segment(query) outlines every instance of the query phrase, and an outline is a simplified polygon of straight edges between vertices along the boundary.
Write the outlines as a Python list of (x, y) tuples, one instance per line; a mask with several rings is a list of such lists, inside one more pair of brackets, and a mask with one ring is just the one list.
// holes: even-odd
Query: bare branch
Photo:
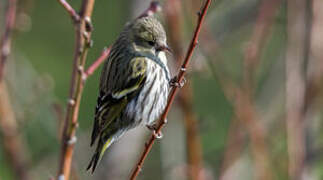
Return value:
[(158, 1), (152, 1), (150, 4), (150, 5), (142, 14), (137, 17), (137, 18), (141, 18), (146, 16), (150, 16), (157, 12), (159, 12), (161, 9), (160, 5)]
[(58, 1), (69, 14), (71, 17), (74, 23), (78, 22), (80, 20), (80, 16), (79, 15), (74, 9), (68, 2), (65, 1), (67, 0), (58, 0)]
[[(211, 0), (207, 0), (201, 11), (198, 15), (198, 22), (195, 31), (185, 58), (177, 76), (177, 83), (179, 83), (183, 81), (184, 76), (185, 72), (194, 50), (197, 44), (198, 38), (201, 28), (202, 23), (205, 17), (208, 7), (210, 6)], [(138, 176), (141, 169), (143, 165), (144, 161), (148, 155), (156, 138), (155, 134), (152, 134), (151, 137), (147, 143), (146, 142), (145, 148), (138, 162), (131, 175), (130, 179), (133, 180)], [(174, 100), (177, 90), (178, 92), (178, 87), (174, 86), (171, 91), (168, 100), (168, 102), (162, 115), (160, 119), (160, 121), (156, 131), (157, 134), (160, 134), (162, 129), (166, 122), (165, 120), (168, 113)]]
[[(84, 85), (83, 81), (84, 71), (84, 65), (86, 60), (88, 48), (90, 47), (92, 26), (91, 21), (91, 17), (95, 0), (83, 0), (82, 3), (78, 21), (74, 21), (75, 23), (75, 31), (76, 35), (73, 67), (71, 83), (70, 88), (70, 92), (64, 126), (62, 138), (62, 142), (60, 160), (57, 178), (64, 178), (64, 180), (68, 180), (70, 175), (72, 158), (75, 144), (77, 139), (75, 133), (76, 135), (76, 129), (78, 126), (78, 120), (79, 108)], [(72, 16), (73, 20), (77, 20), (74, 10), (64, 1), (59, 1), (68, 12)]]
[(105, 49), (103, 50), (101, 56), (95, 61), (94, 62), (85, 72), (85, 78), (86, 78), (94, 73), (94, 72), (104, 61), (109, 55), (110, 53), (111, 47), (107, 48), (103, 48)]
[[(192, 108), (193, 104), (192, 88), (191, 83), (187, 82), (179, 95), (179, 106), (183, 112), (186, 137), (186, 141), (187, 161), (188, 166), (186, 170), (189, 179), (194, 180), (200, 180), (204, 179), (202, 171), (203, 166), (202, 145), (201, 147), (200, 135), (198, 127), (198, 121), (194, 112)], [(184, 57), (185, 53), (182, 46), (183, 38), (182, 34), (183, 30), (182, 3), (181, 1), (169, 0), (165, 2), (166, 7), (164, 12), (167, 24), (168, 30), (169, 41), (173, 51), (174, 59), (179, 60), (175, 62), (180, 66), (180, 60)]]

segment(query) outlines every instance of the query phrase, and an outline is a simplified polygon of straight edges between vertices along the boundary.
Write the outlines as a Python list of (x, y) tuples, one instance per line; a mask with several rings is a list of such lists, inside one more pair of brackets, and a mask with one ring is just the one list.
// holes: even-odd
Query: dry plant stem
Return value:
[(78, 124), (77, 122), (80, 103), (82, 93), (83, 89), (83, 84), (84, 66), (90, 42), (91, 32), (91, 23), (90, 21), (92, 13), (95, 0), (83, 0), (82, 2), (81, 9), (79, 15), (79, 20), (75, 24), (75, 31), (76, 35), (75, 46), (74, 58), (70, 91), (66, 114), (63, 131), (61, 151), (59, 167), (57, 177), (60, 178), (64, 178), (64, 180), (68, 180), (69, 178), (71, 167), (72, 158), (74, 147), (76, 140), (75, 132)]
[(64, 0), (58, 0), (59, 3), (64, 7), (69, 14), (74, 22), (76, 23), (80, 20), (80, 16), (79, 15), (72, 7), (69, 3)]
[(4, 69), (5, 63), (11, 50), (11, 37), (12, 31), (14, 27), (16, 16), (16, 0), (8, 0), (7, 8), (6, 13), (5, 22), (4, 33), (1, 39), (0, 46), (0, 82), (2, 81), (4, 74)]
[(104, 61), (108, 57), (110, 53), (111, 47), (107, 48), (105, 48), (102, 52), (101, 56), (85, 71), (85, 76), (86, 78), (94, 73), (94, 72)]
[(1, 141), (3, 145), (4, 151), (8, 160), (9, 164), (12, 168), (17, 179), (24, 180), (28, 180), (27, 169), (27, 161), (25, 155), (25, 151), (27, 151), (23, 146), (23, 141), (19, 133), (14, 112), (13, 111), (12, 106), (9, 99), (9, 95), (4, 81), (0, 82), (0, 125), (2, 138)]
[[(187, 173), (188, 177), (193, 180), (203, 179), (203, 176), (201, 172), (203, 163), (201, 142), (198, 128), (198, 123), (195, 115), (193, 112), (192, 107), (193, 101), (191, 84), (187, 83), (183, 88), (181, 93), (179, 95), (179, 105), (183, 112), (186, 135), (187, 157), (187, 165), (188, 163)], [(183, 42), (182, 33), (183, 32), (182, 25), (183, 20), (181, 16), (182, 14), (182, 6), (181, 1), (177, 0), (169, 0), (164, 4), (168, 5), (165, 11), (166, 20), (167, 20), (169, 40), (172, 48), (175, 59), (178, 60), (182, 59), (184, 57), (183, 50), (181, 42)], [(178, 65), (179, 63), (181, 62), (177, 61)]]
[(146, 16), (150, 16), (157, 12), (161, 10), (161, 9), (160, 5), (158, 1), (151, 1), (149, 8), (146, 9), (142, 14), (137, 17), (138, 18), (144, 17)]
[(298, 0), (296, 1), (288, 1), (287, 12), (287, 30), (288, 38), (287, 43), (286, 66), (286, 112), (287, 142), (289, 163), (289, 179), (293, 180), (300, 179), (303, 172), (305, 153), (305, 137), (304, 116), (303, 112), (304, 108), (305, 84), (305, 76), (303, 65), (304, 65), (305, 53), (306, 26), (306, 1), (302, 0)]
[[(198, 22), (195, 31), (185, 58), (177, 76), (177, 83), (183, 82), (182, 81), (187, 67), (190, 59), (197, 44), (198, 38), (201, 28), (202, 23), (205, 17), (208, 7), (210, 6), (211, 0), (207, 0), (202, 10), (198, 14)], [(132, 180), (136, 179), (140, 172), (143, 165), (144, 161), (148, 155), (152, 147), (152, 146), (156, 139), (156, 137), (155, 133), (153, 133), (150, 138), (148, 142), (146, 143), (145, 148), (142, 154), (131, 175), (130, 179)], [(171, 90), (170, 94), (168, 98), (168, 102), (162, 115), (160, 119), (160, 122), (156, 130), (156, 134), (160, 134), (162, 129), (166, 122), (166, 117), (170, 109), (175, 97), (177, 90), (178, 92), (178, 87), (174, 86)]]

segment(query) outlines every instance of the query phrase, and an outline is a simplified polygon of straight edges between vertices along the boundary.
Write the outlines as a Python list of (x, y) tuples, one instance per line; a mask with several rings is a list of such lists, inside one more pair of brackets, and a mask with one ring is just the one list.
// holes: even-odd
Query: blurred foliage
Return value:
[[(29, 167), (32, 172), (32, 176), (38, 179), (45, 179), (55, 175), (58, 161), (59, 148), (58, 131), (60, 124), (60, 114), (55, 109), (55, 105), (65, 110), (69, 88), (74, 44), (74, 33), (72, 23), (68, 15), (56, 1), (29, 0), (20, 3), (20, 13), (25, 14), (24, 18), (30, 21), (30, 29), (24, 27), (22, 31), (16, 31), (13, 44), (13, 54), (8, 67), (7, 81), (9, 85), (11, 97), (20, 127), (25, 140), (31, 163)], [(251, 37), (261, 0), (235, 0), (231, 1), (217, 0), (212, 6), (207, 18), (207, 22), (211, 32), (217, 43), (217, 52), (208, 55), (200, 46), (192, 61), (204, 61), (203, 70), (190, 72), (188, 80), (192, 82), (194, 94), (194, 110), (199, 120), (199, 124), (202, 140), (205, 165), (215, 178), (219, 175), (227, 140), (228, 131), (233, 114), (233, 107), (225, 96), (220, 83), (215, 76), (219, 72), (231, 78), (238, 84), (241, 80), (244, 55), (247, 43)], [(288, 175), (287, 166), (287, 147), (283, 107), (284, 101), (280, 98), (284, 91), (284, 62), (287, 38), (286, 29), (286, 5), (285, 0), (277, 11), (270, 33), (260, 54), (259, 67), (256, 73), (256, 102), (262, 115), (269, 134), (268, 143), (270, 156), (275, 179), (287, 179)], [(91, 64), (100, 54), (103, 48), (113, 43), (123, 26), (129, 19), (130, 2), (124, 1), (96, 1), (93, 18), (94, 31), (92, 37), (95, 45), (90, 49), (87, 61), (87, 65)], [(82, 138), (83, 144), (88, 144), (97, 94), (100, 68), (87, 81), (82, 98), (79, 119), (78, 135), (86, 138)], [(159, 146), (158, 142), (154, 147), (150, 157), (141, 176), (142, 179), (163, 179)], [(185, 39), (189, 42), (195, 20), (191, 17), (192, 10), (185, 6)], [(6, 180), (13, 179), (12, 173), (5, 160), (0, 143), (0, 178)], [(318, 177), (323, 177), (323, 161), (315, 161), (313, 165)], [(85, 170), (86, 162), (82, 162), (74, 165), (80, 172), (80, 179), (87, 177)], [(89, 147), (82, 152), (78, 151), (76, 156), (89, 155)], [(73, 7), (80, 7), (80, 1), (70, 1)], [(243, 151), (248, 151), (249, 146), (244, 146)], [(4, 5), (0, 1), (0, 8)], [(23, 8), (28, 4), (28, 9)], [(201, 39), (200, 44), (205, 43)]]

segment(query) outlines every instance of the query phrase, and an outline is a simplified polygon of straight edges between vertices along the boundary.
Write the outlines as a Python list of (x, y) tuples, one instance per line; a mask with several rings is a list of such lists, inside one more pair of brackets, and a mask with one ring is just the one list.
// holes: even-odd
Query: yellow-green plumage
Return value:
[(105, 63), (101, 73), (100, 86), (100, 92), (98, 97), (92, 134), (91, 143), (91, 147), (98, 138), (97, 148), (93, 156), (87, 169), (92, 169), (93, 172), (105, 151), (111, 144), (117, 140), (127, 131), (141, 124), (150, 126), (154, 125), (165, 107), (169, 89), (169, 72), (166, 57), (163, 51), (168, 49), (166, 42), (166, 34), (161, 24), (154, 17), (144, 17), (127, 24), (117, 40), (113, 45), (109, 56)]

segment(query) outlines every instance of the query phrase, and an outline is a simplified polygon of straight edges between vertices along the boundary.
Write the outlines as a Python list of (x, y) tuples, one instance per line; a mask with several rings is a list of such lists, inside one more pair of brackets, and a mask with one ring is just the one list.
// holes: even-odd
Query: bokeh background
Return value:
[[(303, 179), (318, 180), (323, 179), (322, 105), (323, 65), (323, 0), (217, 0), (212, 2), (202, 29), (198, 46), (194, 53), (186, 78), (188, 81), (179, 94), (168, 118), (168, 123), (163, 131), (164, 137), (155, 144), (138, 178), (147, 180), (180, 180), (190, 179), (197, 180), (230, 179), (234, 180), (265, 179)], [(0, 180), (23, 179), (48, 179), (56, 176), (59, 159), (61, 129), (64, 118), (70, 84), (74, 44), (74, 31), (71, 19), (57, 1), (28, 0), (18, 1), (16, 22), (12, 38), (12, 52), (9, 57), (5, 71), (5, 80), (1, 86), (0, 143)], [(77, 142), (73, 159), (71, 179), (127, 179), (150, 133), (146, 128), (139, 128), (130, 132), (108, 150), (94, 175), (90, 175), (85, 170), (94, 149), (89, 147), (94, 110), (98, 91), (99, 69), (87, 80), (82, 98), (77, 133)], [(96, 1), (92, 19), (94, 30), (92, 34), (94, 45), (89, 51), (86, 67), (92, 64), (99, 56), (103, 48), (112, 44), (127, 21), (136, 17), (149, 6), (150, 1), (146, 0)], [(174, 50), (174, 55), (169, 57), (169, 65), (175, 74), (188, 46), (196, 23), (196, 13), (205, 1), (199, 0), (160, 0), (162, 11), (155, 15), (162, 21), (167, 31), (169, 44)], [(0, 0), (0, 33), (3, 34), (7, 0)], [(76, 10), (80, 7), (81, 0), (69, 1)], [(12, 132), (6, 128), (9, 122)]]

